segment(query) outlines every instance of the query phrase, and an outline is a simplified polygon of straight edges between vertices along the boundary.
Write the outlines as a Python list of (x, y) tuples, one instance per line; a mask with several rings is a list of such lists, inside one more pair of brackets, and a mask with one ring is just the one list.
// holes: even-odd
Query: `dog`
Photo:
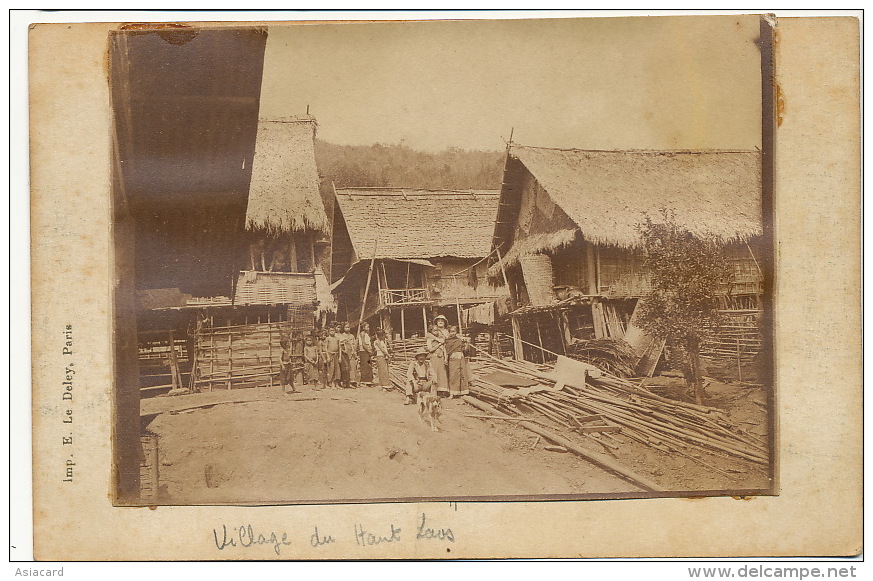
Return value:
[(430, 425), (432, 431), (436, 432), (440, 431), (439, 425), (441, 422), (441, 404), (440, 399), (435, 393), (429, 391), (417, 391), (416, 398), (419, 416), (422, 422)]

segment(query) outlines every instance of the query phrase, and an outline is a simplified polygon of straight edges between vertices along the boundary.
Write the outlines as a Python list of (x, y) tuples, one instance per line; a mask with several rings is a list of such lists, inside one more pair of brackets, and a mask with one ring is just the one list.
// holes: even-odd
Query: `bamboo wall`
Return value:
[(431, 297), (437, 302), (448, 304), (456, 302), (467, 303), (472, 301), (493, 299), (499, 297), (507, 296), (509, 291), (505, 286), (496, 287), (489, 284), (486, 273), (488, 264), (482, 262), (472, 268), (475, 274), (471, 278), (469, 268), (480, 259), (431, 259), (437, 268), (428, 271), (428, 280)]
[(201, 391), (211, 391), (215, 389), (226, 389), (269, 386), (279, 383), (277, 376), (280, 370), (281, 347), (280, 338), (290, 336), (292, 348), (292, 364), (298, 371), (295, 375), (295, 384), (302, 382), (303, 342), (304, 333), (312, 329), (311, 324), (308, 328), (293, 326), (286, 321), (281, 322), (217, 327), (202, 327), (196, 335), (196, 373), (194, 387)]

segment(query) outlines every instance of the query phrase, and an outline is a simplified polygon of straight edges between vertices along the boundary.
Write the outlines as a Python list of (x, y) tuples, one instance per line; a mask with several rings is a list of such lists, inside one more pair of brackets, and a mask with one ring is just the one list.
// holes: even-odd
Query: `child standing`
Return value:
[(342, 352), (340, 362), (343, 387), (357, 387), (359, 381), (357, 340), (354, 334), (351, 333), (350, 323), (346, 322), (342, 324), (341, 334), (338, 334), (342, 343)]
[(327, 366), (325, 346), (325, 340), (328, 334), (326, 328), (319, 331), (316, 342), (318, 350), (319, 356), (318, 364), (319, 380), (320, 387), (323, 388), (327, 386)]
[(357, 335), (358, 360), (360, 368), (360, 383), (369, 386), (373, 384), (373, 375), (372, 358), (374, 354), (373, 342), (370, 333), (369, 323), (363, 322)]
[[(293, 380), (291, 345), (290, 340), (286, 337), (282, 337), (279, 342), (282, 349), (280, 357), (280, 381), (282, 389), (286, 393), (296, 393)], [(290, 385), (290, 391), (287, 389)]]
[(339, 376), (340, 344), (340, 340), (337, 336), (336, 327), (331, 327), (328, 335), (325, 339), (326, 370), (326, 378), (328, 387), (335, 387)]
[(318, 370), (319, 352), (318, 348), (314, 343), (312, 335), (305, 337), (305, 344), (303, 352), (304, 360), (304, 381), (309, 385), (314, 385), (318, 386)]
[(373, 349), (375, 354), (375, 358), (377, 373), (377, 384), (386, 390), (390, 389), (389, 365), (391, 358), (390, 349), (386, 340), (386, 334), (382, 329), (376, 331), (376, 338), (373, 342)]
[(468, 346), (467, 341), (458, 335), (458, 328), (455, 326), (451, 326), (447, 329), (449, 335), (444, 344), (448, 360), (448, 382), (450, 397), (456, 398), (469, 394), (470, 371), (465, 353)]

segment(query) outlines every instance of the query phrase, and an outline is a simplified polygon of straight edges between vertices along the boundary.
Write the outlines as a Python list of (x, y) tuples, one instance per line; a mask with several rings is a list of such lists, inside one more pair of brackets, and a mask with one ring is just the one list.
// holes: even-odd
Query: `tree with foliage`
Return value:
[(640, 304), (639, 325), (646, 333), (665, 340), (672, 352), (678, 354), (682, 360), (682, 368), (689, 394), (693, 393), (697, 403), (701, 405), (704, 394), (700, 356), (700, 349), (709, 330), (719, 326), (720, 320), (718, 293), (730, 281), (730, 271), (722, 249), (714, 240), (701, 238), (676, 223), (674, 211), (662, 209), (662, 221), (654, 222), (649, 215), (639, 227), (642, 236), (645, 266), (650, 276), (651, 290)]
[(338, 187), (394, 187), (440, 189), (500, 189), (505, 151), (471, 151), (453, 147), (440, 152), (424, 152), (414, 150), (403, 144), (339, 145), (315, 139), (315, 155), (319, 171), (327, 184), (333, 183)]

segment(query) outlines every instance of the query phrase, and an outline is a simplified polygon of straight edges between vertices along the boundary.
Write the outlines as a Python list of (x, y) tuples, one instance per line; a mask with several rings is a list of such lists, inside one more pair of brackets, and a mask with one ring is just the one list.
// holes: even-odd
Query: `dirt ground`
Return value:
[[(159, 436), (160, 504), (270, 503), (390, 499), (513, 497), (620, 494), (639, 495), (642, 489), (568, 452), (547, 451), (535, 435), (511, 422), (467, 417), (483, 413), (459, 400), (443, 401), (442, 431), (434, 432), (420, 420), (414, 406), (404, 406), (401, 393), (373, 388), (316, 390), (305, 385), (298, 394), (284, 394), (276, 387), (171, 397), (176, 408), (216, 401), (245, 390), (244, 401), (161, 413), (147, 426), (149, 431)], [(724, 456), (690, 451), (687, 456), (664, 452), (616, 435), (617, 446), (609, 448), (589, 437), (573, 435), (578, 444), (600, 454), (606, 453), (626, 467), (672, 491), (732, 491), (737, 494), (769, 488), (768, 467)], [(709, 404), (726, 410), (737, 426), (766, 439), (766, 398), (761, 387), (714, 381), (708, 386)], [(681, 397), (681, 378), (655, 377), (649, 387), (664, 397)]]
[(263, 399), (160, 414), (147, 428), (159, 436), (159, 477), (163, 504), (182, 504), (461, 497), (635, 492), (640, 489), (572, 455), (545, 451), (541, 443), (531, 450), (535, 436), (522, 429), (499, 425), (506, 422), (476, 419), (464, 415), (481, 413), (459, 400), (444, 401), (441, 432), (434, 432), (420, 420), (414, 406), (403, 406), (403, 394), (372, 388), (315, 390), (305, 386), (299, 395), (285, 395), (277, 388), (258, 388)]

